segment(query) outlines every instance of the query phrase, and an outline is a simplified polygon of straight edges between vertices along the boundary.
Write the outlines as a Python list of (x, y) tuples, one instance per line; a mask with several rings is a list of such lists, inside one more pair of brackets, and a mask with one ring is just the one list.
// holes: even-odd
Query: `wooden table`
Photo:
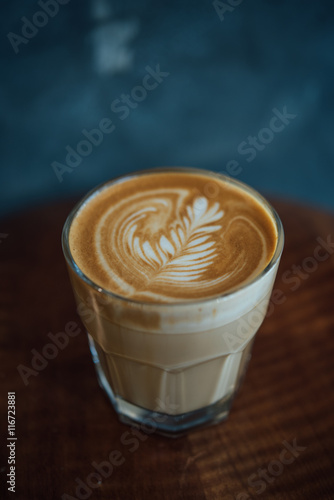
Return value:
[[(244, 383), (235, 400), (228, 420), (216, 426), (194, 431), (188, 435), (174, 440), (154, 435), (130, 434), (131, 428), (120, 423), (108, 400), (98, 385), (83, 328), (77, 315), (60, 246), (61, 227), (73, 203), (65, 203), (43, 207), (0, 222), (0, 293), (1, 357), (0, 370), (1, 392), (1, 498), (50, 500), (80, 498), (124, 500), (245, 500), (251, 498), (272, 499), (321, 500), (334, 498), (334, 386), (334, 314), (333, 309), (334, 281), (334, 216), (289, 203), (274, 203), (282, 218), (286, 234), (286, 245), (275, 287), (274, 301), (255, 342), (252, 359)], [(32, 358), (51, 342), (48, 334), (62, 332), (70, 321), (77, 323), (82, 331), (62, 349), (49, 348), (48, 355), (53, 358), (32, 368)], [(10, 390), (15, 392), (16, 407), (15, 440), (7, 440), (7, 394)], [(7, 460), (11, 449), (6, 443), (15, 443), (16, 494), (8, 492), (6, 484), (8, 469)], [(106, 461), (101, 482), (93, 465)]]

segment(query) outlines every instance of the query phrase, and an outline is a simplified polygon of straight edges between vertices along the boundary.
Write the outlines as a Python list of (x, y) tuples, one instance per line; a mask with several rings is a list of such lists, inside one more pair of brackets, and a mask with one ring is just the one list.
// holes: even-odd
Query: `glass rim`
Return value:
[[(192, 167), (158, 167), (132, 172), (115, 177), (94, 187), (84, 196), (77, 202), (67, 217), (63, 226), (61, 238), (63, 254), (67, 263), (77, 276), (88, 285), (97, 291), (115, 299), (138, 306), (163, 307), (171, 307), (198, 305), (218, 301), (226, 300), (235, 295), (259, 281), (270, 272), (280, 258), (283, 250), (284, 242), (284, 232), (282, 223), (278, 214), (271, 204), (255, 189), (243, 182), (218, 172)], [(270, 260), (260, 273), (256, 274), (252, 279), (247, 280), (225, 292), (204, 298), (165, 302), (144, 301), (135, 299), (121, 295), (106, 289), (96, 283), (86, 275), (84, 274), (75, 261), (70, 250), (69, 237), (71, 225), (77, 214), (89, 201), (91, 198), (110, 186), (143, 175), (148, 175), (154, 173), (165, 173), (170, 171), (184, 173), (192, 173), (205, 176), (209, 178), (216, 178), (237, 187), (250, 195), (258, 201), (266, 210), (272, 218), (277, 234), (277, 238), (275, 250)]]

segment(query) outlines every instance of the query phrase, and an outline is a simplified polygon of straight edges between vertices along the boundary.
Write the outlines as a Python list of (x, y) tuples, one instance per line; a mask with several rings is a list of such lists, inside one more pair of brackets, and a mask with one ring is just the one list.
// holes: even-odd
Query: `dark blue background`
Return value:
[[(166, 165), (188, 165), (224, 172), (230, 159), (238, 161), (241, 171), (237, 177), (265, 193), (299, 200), (327, 208), (334, 208), (333, 86), (334, 58), (333, 1), (242, 1), (219, 17), (211, 1), (172, 1), (161, 3), (150, 1), (69, 0), (54, 17), (47, 16), (47, 22), (25, 43), (19, 43), (15, 51), (8, 37), (9, 32), (22, 36), (23, 17), (43, 23), (43, 16), (36, 18), (35, 13), (42, 10), (37, 1), (10, 0), (1, 4), (1, 56), (0, 215), (36, 204), (78, 195), (113, 176), (144, 168)], [(96, 128), (103, 118), (111, 119), (115, 127), (72, 172), (65, 172), (60, 183), (52, 167), (53, 162), (65, 163), (66, 146), (74, 147), (83, 139), (82, 130)], [(170, 74), (121, 121), (121, 114), (112, 112), (111, 103), (142, 83), (147, 67), (157, 68)], [(250, 162), (248, 155), (237, 152), (240, 145), (269, 125), (275, 108), (282, 112), (284, 107), (295, 116)]]

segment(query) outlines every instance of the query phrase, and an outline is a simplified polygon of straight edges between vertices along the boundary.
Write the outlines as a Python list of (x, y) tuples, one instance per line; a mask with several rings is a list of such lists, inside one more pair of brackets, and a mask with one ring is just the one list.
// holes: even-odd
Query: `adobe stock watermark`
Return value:
[[(53, 360), (58, 356), (59, 352), (63, 350), (68, 346), (70, 339), (79, 335), (82, 331), (79, 326), (75, 321), (68, 321), (65, 326), (63, 331), (54, 334), (50, 332), (46, 335), (51, 342), (46, 343), (40, 350), (40, 352), (35, 348), (30, 351), (32, 355), (30, 366), (19, 364), (17, 369), (25, 386), (29, 384), (31, 376), (37, 377), (49, 364), (49, 361)], [(89, 324), (96, 319), (98, 313), (95, 309), (96, 306), (102, 307), (108, 304), (108, 300), (103, 295), (98, 296), (98, 300), (94, 300), (89, 294), (86, 298), (86, 302), (80, 302), (77, 306), (76, 310), (84, 322), (85, 326)]]
[[(253, 310), (248, 313), (246, 318), (244, 317), (238, 320), (236, 328), (232, 331), (226, 330), (222, 333), (222, 337), (228, 348), (234, 351), (238, 350), (257, 330), (262, 323), (264, 317), (270, 317), (274, 312), (276, 307), (286, 302), (288, 296), (278, 287), (273, 289), (268, 305), (267, 298), (263, 299)], [(300, 264), (294, 264), (288, 269), (283, 272), (281, 280), (284, 284), (288, 285), (291, 292), (295, 292), (310, 275), (317, 271), (321, 262), (328, 260), (334, 253), (334, 243), (333, 234), (328, 234), (326, 240), (320, 236), (316, 238), (317, 245), (315, 246), (311, 255), (305, 257)]]
[(218, 0), (214, 0), (212, 4), (220, 20), (220, 21), (224, 21), (226, 13), (230, 13), (234, 11), (236, 7), (243, 3), (243, 0), (228, 0), (225, 2)]
[[(91, 155), (94, 149), (103, 143), (105, 135), (110, 135), (116, 128), (115, 123), (110, 118), (106, 117), (100, 120), (96, 128), (89, 130), (85, 129), (81, 130), (82, 138), (75, 146), (67, 145), (65, 149), (67, 153), (63, 162), (53, 161), (51, 165), (59, 182), (63, 182), (64, 173), (70, 173), (82, 163), (83, 159)], [(145, 67), (146, 73), (143, 78), (140, 85), (134, 86), (128, 94), (123, 93), (117, 98), (112, 101), (110, 107), (111, 111), (118, 119), (122, 121), (129, 117), (132, 111), (136, 109), (140, 103), (147, 99), (148, 93), (156, 89), (171, 73), (161, 70), (158, 63), (155, 68), (148, 66)]]
[(254, 136), (249, 135), (246, 140), (242, 141), (237, 148), (239, 155), (248, 155), (245, 159), (247, 162), (251, 162), (256, 158), (257, 154), (265, 149), (267, 145), (271, 143), (276, 135), (276, 134), (280, 133), (289, 125), (291, 121), (295, 119), (298, 116), (287, 111), (287, 106), (283, 106), (282, 112), (275, 108), (272, 109), (273, 116), (271, 118), (267, 127), (261, 128), (258, 133)]
[(35, 377), (48, 366), (50, 360), (55, 359), (62, 350), (68, 345), (70, 338), (74, 337), (80, 334), (81, 330), (77, 323), (73, 321), (70, 321), (65, 324), (64, 332), (59, 332), (54, 334), (50, 331), (47, 335), (51, 342), (44, 345), (40, 353), (35, 349), (31, 349), (32, 359), (31, 357), (30, 367), (22, 364), (17, 365), (17, 369), (25, 386), (29, 385), (29, 379), (32, 375)]
[[(299, 445), (296, 438), (294, 438), (291, 444), (285, 440), (282, 443), (283, 447), (277, 459), (271, 460), (267, 466), (259, 469), (248, 477), (248, 486), (253, 489), (255, 495), (261, 495), (266, 490), (268, 485), (274, 483), (277, 478), (282, 475), (287, 465), (292, 464), (299, 457), (301, 453), (305, 451), (307, 447)], [(252, 498), (247, 492), (240, 492), (235, 498), (235, 500), (248, 500)]]
[(37, 10), (32, 16), (31, 20), (24, 16), (21, 19), (22, 23), (21, 30), (21, 35), (10, 31), (7, 35), (7, 37), (16, 55), (19, 53), (19, 48), (21, 44), (26, 45), (38, 34), (39, 30), (47, 25), (50, 19), (55, 17), (58, 14), (60, 6), (68, 4), (70, 0), (39, 0), (37, 3), (41, 10)]
[[(100, 487), (103, 481), (111, 477), (116, 468), (121, 466), (126, 462), (126, 458), (123, 452), (118, 449), (113, 449), (104, 460), (99, 463), (95, 461), (91, 462), (92, 471), (83, 479), (75, 477), (75, 496), (65, 493), (61, 495), (61, 500), (86, 500), (92, 495), (93, 491)], [(146, 419), (137, 426), (130, 426), (129, 429), (123, 432), (120, 438), (120, 442), (123, 450), (127, 450), (130, 454), (138, 450), (140, 444), (148, 439), (149, 435), (155, 432), (157, 428), (157, 423), (163, 422), (169, 417), (165, 414), (157, 413), (152, 417)], [(166, 412), (177, 409), (178, 405), (170, 404), (169, 397), (164, 401), (157, 399), (156, 401), (157, 405), (154, 412)]]
[[(260, 129), (256, 135), (250, 135), (237, 146), (237, 151), (240, 156), (245, 156), (245, 161), (249, 163), (253, 162), (257, 156), (263, 152), (268, 145), (274, 140), (276, 136), (285, 130), (286, 128), (298, 115), (288, 111), (286, 105), (284, 105), (282, 111), (276, 108), (272, 108), (272, 116), (269, 121), (268, 126)], [(244, 169), (239, 160), (233, 159), (227, 161), (223, 170), (219, 171), (219, 173), (230, 177), (235, 177), (240, 176)], [(209, 181), (204, 187), (204, 194), (210, 198), (214, 198), (218, 196), (219, 192), (219, 188), (214, 181)]]

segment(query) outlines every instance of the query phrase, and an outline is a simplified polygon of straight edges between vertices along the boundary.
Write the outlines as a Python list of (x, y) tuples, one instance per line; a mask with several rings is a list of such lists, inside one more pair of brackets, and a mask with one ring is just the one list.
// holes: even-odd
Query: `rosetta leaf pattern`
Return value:
[(186, 214), (181, 217), (166, 234), (162, 235), (157, 243), (152, 244), (147, 239), (143, 241), (135, 233), (136, 225), (132, 228), (130, 246), (132, 250), (132, 255), (141, 261), (144, 266), (150, 268), (150, 274), (160, 281), (169, 282), (189, 282), (194, 281), (201, 277), (216, 256), (216, 244), (212, 234), (221, 229), (221, 225), (217, 224), (222, 218), (224, 213), (217, 201), (210, 207), (206, 197), (199, 197), (186, 207)]

